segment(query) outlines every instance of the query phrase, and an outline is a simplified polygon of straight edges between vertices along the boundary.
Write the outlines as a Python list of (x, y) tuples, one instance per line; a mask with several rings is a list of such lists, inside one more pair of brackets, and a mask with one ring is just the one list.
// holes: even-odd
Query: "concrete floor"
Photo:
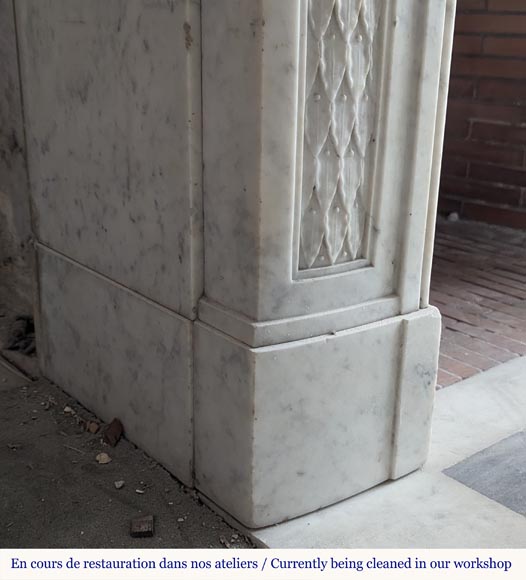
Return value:
[[(472, 377), (454, 386), (437, 392), (430, 457), (424, 469), (395, 482), (390, 482), (319, 512), (252, 533), (258, 543), (273, 548), (423, 548), (526, 548), (526, 517), (445, 474), (445, 470), (526, 429), (526, 358), (519, 358)], [(517, 469), (515, 479), (503, 470), (500, 474), (491, 474), (497, 485), (518, 488), (526, 503), (526, 480)], [(479, 471), (478, 482), (485, 475)], [(525, 509), (523, 503), (515, 509)], [(496, 464), (495, 470), (504, 469)]]

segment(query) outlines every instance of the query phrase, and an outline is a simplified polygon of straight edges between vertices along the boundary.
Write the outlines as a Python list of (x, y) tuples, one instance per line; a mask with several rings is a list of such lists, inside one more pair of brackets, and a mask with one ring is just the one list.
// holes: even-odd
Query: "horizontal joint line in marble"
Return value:
[(106, 282), (132, 295), (156, 308), (182, 320), (193, 322), (193, 320), (187, 318), (181, 314), (155, 301), (111, 278), (94, 270), (89, 267), (54, 249), (39, 241), (35, 242), (35, 248), (59, 258)]
[(215, 302), (203, 299), (199, 303), (199, 320), (227, 335), (251, 347), (263, 347), (325, 335), (380, 321), (400, 314), (400, 299), (396, 296), (389, 296), (364, 303), (338, 309), (282, 319), (256, 322)]

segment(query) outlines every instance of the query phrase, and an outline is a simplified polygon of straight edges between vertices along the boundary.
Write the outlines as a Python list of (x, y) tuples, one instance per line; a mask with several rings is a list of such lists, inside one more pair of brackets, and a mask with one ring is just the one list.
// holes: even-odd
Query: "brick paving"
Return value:
[(526, 355), (526, 231), (510, 229), (473, 222), (458, 222), (452, 223), (440, 220), (437, 229), (431, 289), (431, 303), (438, 307), (442, 314), (442, 337), (437, 388), (443, 388), (516, 357)]

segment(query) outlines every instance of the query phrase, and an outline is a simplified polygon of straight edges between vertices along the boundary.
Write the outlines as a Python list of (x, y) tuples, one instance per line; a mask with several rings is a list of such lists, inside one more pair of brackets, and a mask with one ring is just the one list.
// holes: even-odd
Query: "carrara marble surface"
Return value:
[(44, 373), (105, 419), (120, 415), (129, 437), (180, 477), (248, 527), (268, 526), (316, 510), (421, 467), (427, 455), (441, 319), (435, 308), (422, 308), (422, 268), (431, 251), (424, 241), (434, 211), (429, 203), (439, 105), (445, 99), (443, 38), (448, 26), (445, 0), (206, 0), (21, 0), (16, 3), (32, 199), (39, 247), (40, 347)]
[[(277, 523), (337, 502), (391, 478), (397, 478), (421, 466), (427, 456), (440, 331), (440, 317), (434, 307), (417, 313), (311, 339), (252, 349), (201, 323), (197, 323), (194, 398), (196, 485), (200, 491), (249, 528), (260, 527)], [(407, 354), (401, 358), (401, 348), (407, 348)]]
[(199, 4), (190, 0), (89, 0), (22, 0), (16, 2), (18, 32), (35, 232), (40, 242), (189, 318), (195, 318), (195, 304), (202, 291), (201, 215), (200, 27)]
[(192, 405), (191, 372), (192, 323), (187, 320), (88, 270), (41, 247), (38, 253), (40, 281), (39, 354), (43, 373), (105, 421), (119, 417), (123, 423), (126, 436), (160, 462), (186, 484), (192, 485)]

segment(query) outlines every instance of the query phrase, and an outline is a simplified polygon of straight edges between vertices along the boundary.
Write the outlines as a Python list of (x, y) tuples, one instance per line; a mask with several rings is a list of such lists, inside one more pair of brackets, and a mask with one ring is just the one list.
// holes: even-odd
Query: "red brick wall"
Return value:
[(445, 213), (456, 211), (464, 218), (526, 229), (526, 0), (458, 0), (457, 16), (443, 163), (439, 211)]

